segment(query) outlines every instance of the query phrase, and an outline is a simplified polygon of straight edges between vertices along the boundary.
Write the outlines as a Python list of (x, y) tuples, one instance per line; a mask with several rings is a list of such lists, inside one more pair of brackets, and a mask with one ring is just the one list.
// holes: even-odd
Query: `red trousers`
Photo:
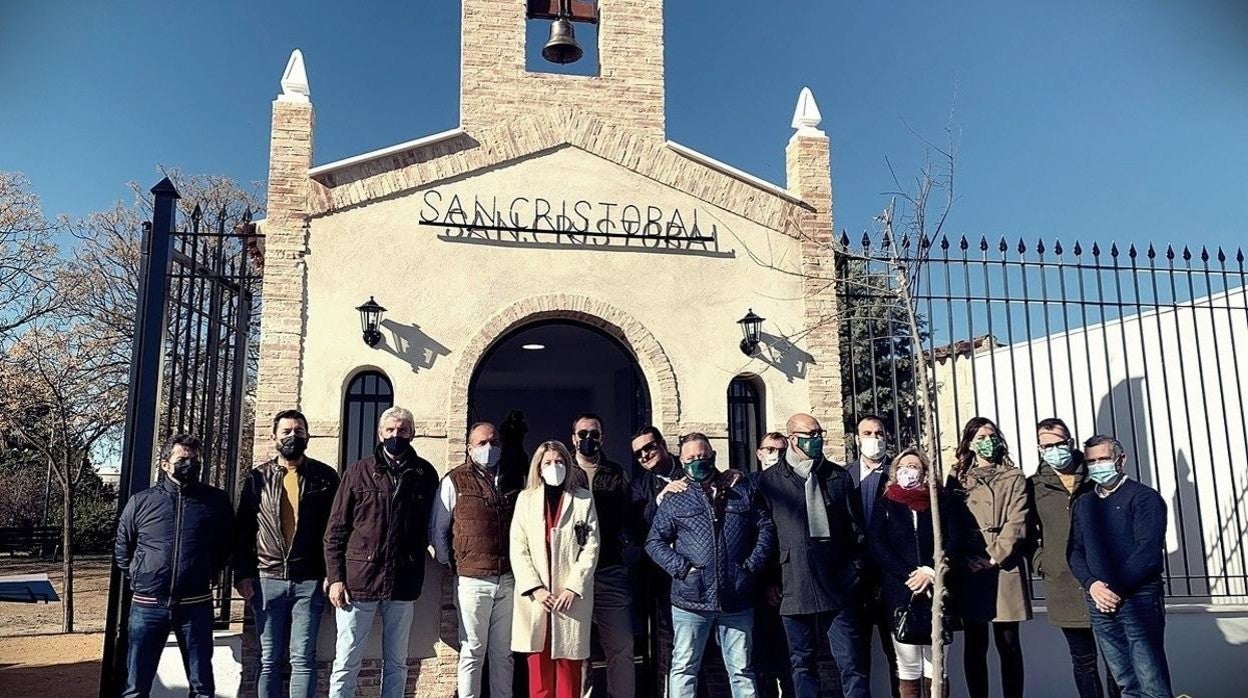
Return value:
[(542, 652), (528, 654), (527, 661), (529, 676), (529, 698), (577, 698), (581, 695), (582, 669), (585, 660), (559, 659), (552, 659), (550, 655), (550, 640), (548, 632), (546, 646)]

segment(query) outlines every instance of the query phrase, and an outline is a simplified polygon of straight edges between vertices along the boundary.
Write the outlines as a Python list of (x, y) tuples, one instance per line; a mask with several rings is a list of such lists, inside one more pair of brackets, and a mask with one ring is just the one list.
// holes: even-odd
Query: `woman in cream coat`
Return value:
[(538, 698), (572, 698), (581, 694), (582, 666), (589, 655), (593, 602), (593, 578), (598, 556), (599, 526), (590, 491), (568, 485), (567, 474), (573, 461), (567, 449), (557, 441), (541, 443), (532, 457), (526, 488), (518, 497), (510, 531), (510, 556), (517, 592), (513, 609), (512, 650), (528, 655), (529, 695)]

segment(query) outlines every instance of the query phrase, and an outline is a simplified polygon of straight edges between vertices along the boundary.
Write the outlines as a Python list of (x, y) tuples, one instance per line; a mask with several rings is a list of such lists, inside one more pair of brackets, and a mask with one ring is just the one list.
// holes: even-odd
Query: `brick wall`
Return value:
[(256, 419), (253, 463), (268, 459), (272, 450), (268, 417), (284, 409), (298, 408), (306, 317), (305, 303), (307, 276), (303, 258), (307, 251), (308, 170), (312, 161), (314, 114), (310, 103), (277, 100), (273, 103), (265, 241), (259, 372), (256, 393)]
[(593, 77), (526, 72), (525, 67), (525, 3), (521, 0), (462, 0), (461, 124), (470, 131), (518, 116), (544, 112), (557, 114), (573, 107), (606, 122), (626, 126), (629, 130), (662, 138), (665, 129), (664, 96), (663, 0), (600, 0), (599, 40), (600, 74)]
[[(833, 200), (829, 140), (824, 133), (799, 131), (791, 139), (786, 149), (787, 188), (813, 208), (799, 213), (801, 236), (801, 270), (803, 277), (806, 329), (805, 348), (815, 358), (807, 375), (812, 413), (830, 433), (839, 434), (843, 430), (838, 304), (835, 285), (834, 254), (831, 244), (834, 230), (832, 210)], [(841, 438), (828, 439), (829, 456), (838, 461), (844, 461), (844, 444)]]

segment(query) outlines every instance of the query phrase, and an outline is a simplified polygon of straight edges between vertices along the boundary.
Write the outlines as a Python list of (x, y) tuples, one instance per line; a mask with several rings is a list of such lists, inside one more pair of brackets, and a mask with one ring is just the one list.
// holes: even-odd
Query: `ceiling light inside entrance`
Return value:
[(522, 345), (521, 349), (532, 351), (544, 350), (546, 347), (546, 345), (539, 343), (529, 343)]

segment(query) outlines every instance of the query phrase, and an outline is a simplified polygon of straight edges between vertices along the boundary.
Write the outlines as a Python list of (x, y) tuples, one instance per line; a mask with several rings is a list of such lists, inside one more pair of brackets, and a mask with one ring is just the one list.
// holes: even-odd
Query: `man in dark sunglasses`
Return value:
[[(569, 486), (587, 488), (592, 494), (599, 521), (599, 559), (594, 581), (593, 625), (599, 639), (607, 666), (607, 693), (610, 698), (632, 698), (635, 694), (634, 642), (631, 613), (632, 592), (627, 563), (640, 557), (638, 545), (633, 541), (629, 524), (629, 482), (622, 467), (608, 459), (603, 452), (604, 432), (601, 418), (597, 414), (587, 413), (578, 416), (573, 425), (572, 441), (576, 462), (567, 475)], [(582, 672), (587, 687), (592, 685), (592, 671)]]
[[(679, 461), (670, 454), (664, 437), (656, 426), (646, 426), (632, 438), (632, 454), (640, 467), (631, 485), (631, 514), (634, 540), (646, 540), (658, 507), (657, 498), (668, 484), (684, 478), (684, 471)], [(638, 576), (641, 587), (638, 598), (644, 600), (652, 632), (653, 649), (655, 656), (656, 684), (648, 687), (647, 695), (662, 695), (670, 665), (673, 635), (670, 594), (671, 578), (662, 568), (648, 558), (641, 563)]]

